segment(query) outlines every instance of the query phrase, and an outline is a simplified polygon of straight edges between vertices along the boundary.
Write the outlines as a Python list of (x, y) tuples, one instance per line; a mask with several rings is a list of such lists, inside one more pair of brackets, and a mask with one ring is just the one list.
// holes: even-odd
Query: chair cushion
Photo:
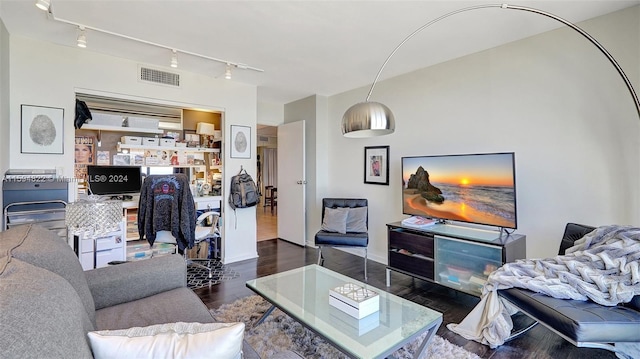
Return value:
[(325, 208), (324, 213), (323, 221), (321, 226), (321, 230), (328, 232), (346, 233), (348, 210), (347, 208)]
[(346, 233), (344, 234), (332, 232), (320, 231), (316, 233), (315, 240), (316, 245), (339, 246), (343, 246), (368, 247), (368, 233)]
[(346, 232), (367, 232), (367, 219), (368, 207), (364, 206), (366, 207), (347, 208), (348, 214), (346, 222)]
[(548, 325), (574, 341), (581, 342), (640, 342), (640, 331), (637, 326), (640, 321), (640, 312), (621, 305), (615, 306), (603, 306), (591, 301), (586, 301), (559, 299), (547, 296), (543, 294), (517, 288), (513, 288), (499, 291), (499, 295), (503, 297), (523, 311), (534, 317), (539, 321)]
[(344, 198), (323, 198), (322, 202), (323, 204), (323, 208), (328, 208), (347, 207), (351, 208), (367, 206), (368, 204), (368, 199)]

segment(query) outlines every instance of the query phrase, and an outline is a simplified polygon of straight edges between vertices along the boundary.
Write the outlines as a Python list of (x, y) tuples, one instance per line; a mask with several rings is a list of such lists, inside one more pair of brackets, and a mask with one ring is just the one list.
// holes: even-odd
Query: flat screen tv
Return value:
[(103, 166), (87, 165), (87, 180), (90, 192), (95, 195), (115, 195), (135, 193), (139, 193), (141, 188), (142, 176), (140, 166)]
[(515, 170), (515, 153), (501, 153), (402, 157), (402, 204), (403, 214), (436, 219), (444, 221), (448, 220), (506, 228), (517, 229)]

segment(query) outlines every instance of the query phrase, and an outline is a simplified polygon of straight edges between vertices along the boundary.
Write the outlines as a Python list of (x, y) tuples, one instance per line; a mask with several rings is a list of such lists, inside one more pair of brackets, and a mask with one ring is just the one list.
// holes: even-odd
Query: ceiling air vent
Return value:
[(163, 71), (142, 67), (140, 67), (140, 80), (148, 82), (179, 87), (180, 85), (180, 75), (178, 74)]

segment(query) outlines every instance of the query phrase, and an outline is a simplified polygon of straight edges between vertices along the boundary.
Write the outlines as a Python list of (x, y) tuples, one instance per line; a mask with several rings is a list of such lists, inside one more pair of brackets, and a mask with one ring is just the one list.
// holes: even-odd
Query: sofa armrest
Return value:
[(91, 270), (85, 272), (86, 278), (95, 303), (96, 310), (136, 300), (177, 288), (187, 286), (186, 271), (186, 263), (182, 256), (174, 254), (143, 260), (123, 263)]

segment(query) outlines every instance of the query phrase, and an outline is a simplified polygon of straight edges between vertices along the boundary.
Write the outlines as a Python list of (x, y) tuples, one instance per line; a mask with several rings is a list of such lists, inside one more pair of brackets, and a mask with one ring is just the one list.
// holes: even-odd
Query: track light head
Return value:
[(226, 70), (225, 73), (225, 79), (230, 80), (232, 76), (231, 69), (231, 65), (227, 64)]
[(49, 11), (50, 5), (50, 0), (37, 0), (35, 5), (40, 9), (44, 11)]
[(172, 54), (170, 66), (173, 68), (177, 68), (178, 67), (178, 63), (177, 52), (176, 50), (172, 50)]
[(82, 48), (86, 48), (87, 47), (87, 43), (86, 36), (84, 31), (84, 27), (80, 26), (80, 28), (79, 26), (80, 32), (77, 38), (77, 46)]
[[(174, 47), (152, 42), (120, 33), (95, 27), (90, 25), (86, 26), (93, 33), (101, 33), (157, 47), (165, 50), (172, 50), (172, 56), (170, 65), (173, 69), (178, 67), (177, 53), (179, 52), (195, 57), (212, 61), (218, 64), (225, 64), (227, 67), (225, 74), (226, 79), (231, 79), (231, 67), (260, 72), (265, 72), (262, 69), (213, 57), (185, 50), (180, 50)], [(76, 27), (79, 29), (77, 36), (77, 46), (83, 48), (87, 48), (87, 38), (85, 33), (85, 25), (80, 23), (58, 17), (54, 13), (55, 6), (52, 4), (53, 0), (33, 0), (36, 6), (44, 11), (47, 11), (47, 17), (48, 19)], [(219, 72), (214, 76), (219, 77)]]

